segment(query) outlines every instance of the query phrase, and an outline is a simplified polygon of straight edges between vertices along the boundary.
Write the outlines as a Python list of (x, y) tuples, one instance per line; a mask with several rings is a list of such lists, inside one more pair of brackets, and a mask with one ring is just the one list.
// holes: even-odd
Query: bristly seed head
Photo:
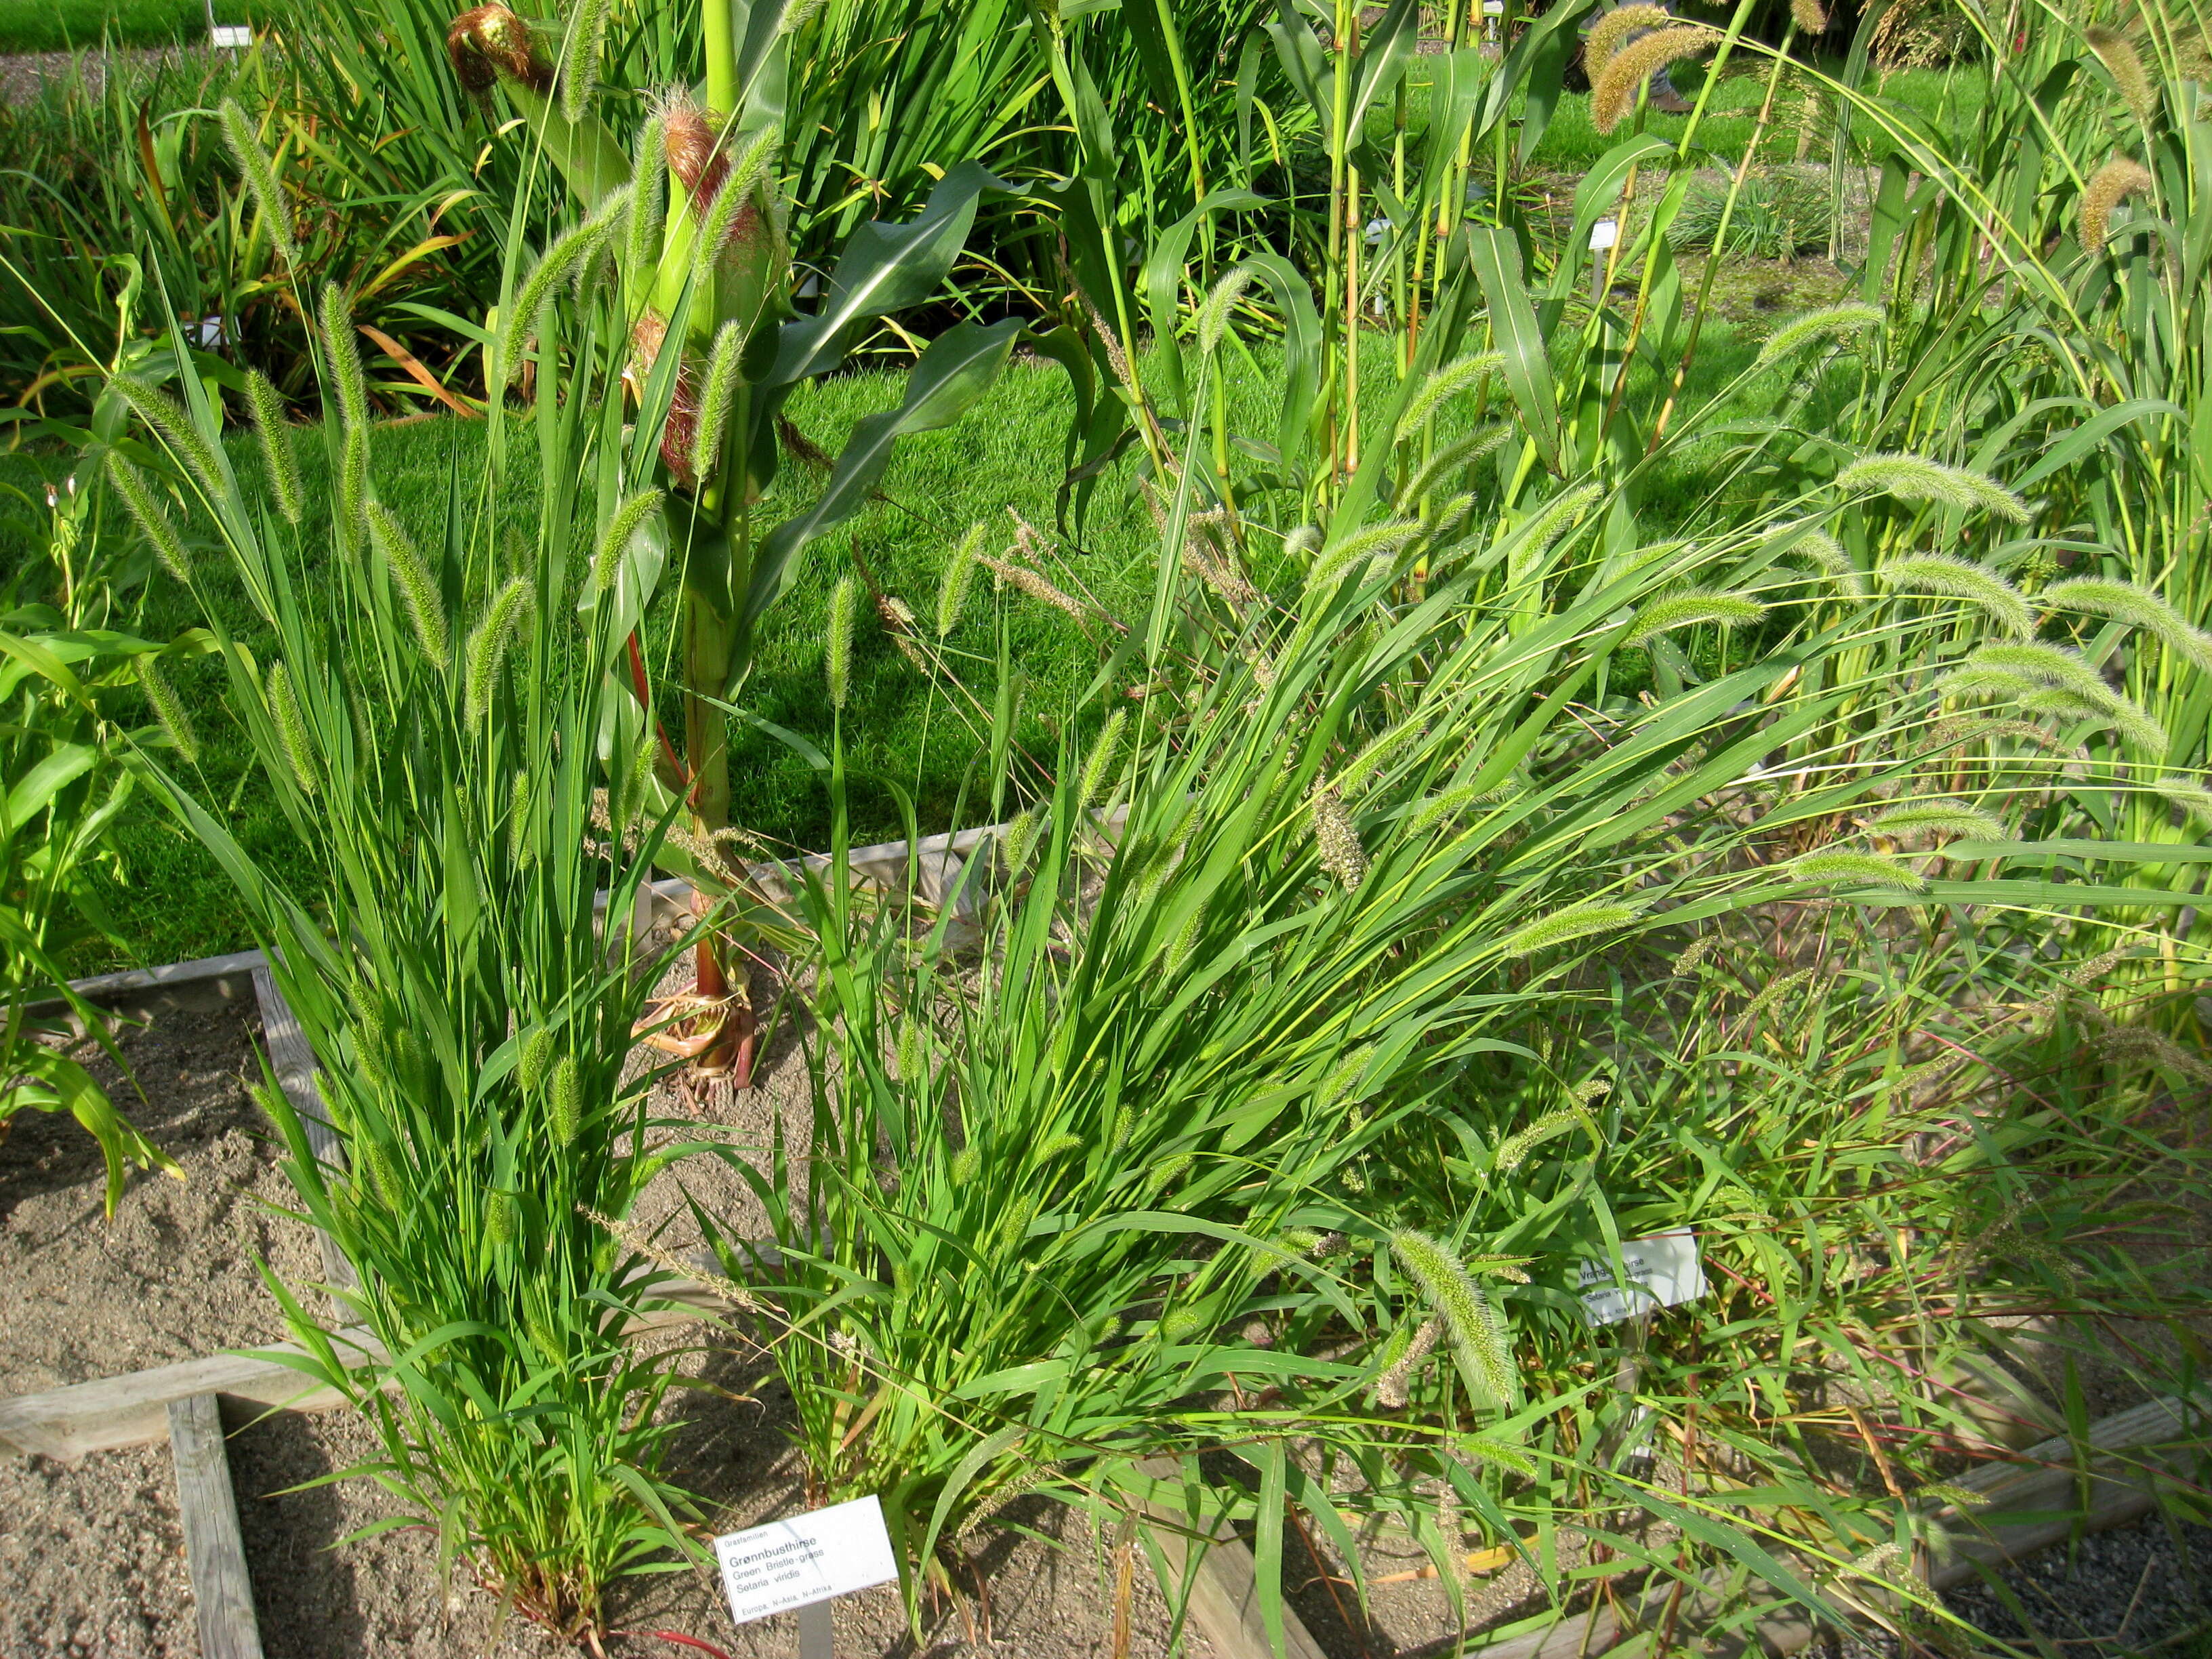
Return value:
[(2156, 115), (2160, 101), (2159, 91), (2135, 46), (2127, 38), (2112, 28), (2093, 24), (2083, 31), (2084, 38), (2112, 78), (2124, 100), (2139, 120), (2148, 123)]
[(2080, 205), (2079, 235), (2083, 250), (2094, 255), (2101, 252), (2107, 240), (2112, 213), (2124, 199), (2152, 190), (2155, 181), (2148, 169), (2131, 158), (2115, 156), (2099, 169), (2084, 187)]
[(1601, 134), (1610, 134), (1634, 107), (1638, 93), (1652, 75), (1675, 62), (1707, 52), (1717, 37), (1716, 32), (1702, 25), (1678, 25), (1656, 29), (1626, 46), (1607, 61), (1595, 78), (1590, 108), (1592, 124)]
[(1340, 793), (1333, 782), (1317, 780), (1309, 795), (1317, 852), (1322, 868), (1347, 890), (1358, 890), (1369, 871), (1369, 861), (1354, 824), (1343, 806)]

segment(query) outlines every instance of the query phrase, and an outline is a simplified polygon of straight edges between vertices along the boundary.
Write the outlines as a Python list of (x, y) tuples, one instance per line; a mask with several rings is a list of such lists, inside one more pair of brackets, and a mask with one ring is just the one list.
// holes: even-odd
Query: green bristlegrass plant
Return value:
[[(0, 588), (0, 1140), (21, 1111), (68, 1112), (98, 1142), (105, 1164), (104, 1209), (112, 1216), (131, 1165), (182, 1176), (178, 1165), (131, 1125), (80, 1056), (86, 1044), (96, 1046), (127, 1073), (106, 1014), (72, 990), (65, 960), (78, 942), (113, 930), (88, 879), (106, 853), (108, 833), (131, 799), (136, 781), (125, 763), (133, 738), (159, 743), (169, 720), (133, 734), (123, 720), (142, 689), (158, 711), (175, 702), (161, 663), (171, 649), (116, 627), (132, 619), (116, 595), (131, 583), (131, 557), (102, 556), (90, 529), (92, 498), (72, 477), (50, 497), (41, 556), (25, 560)], [(176, 655), (190, 655), (192, 640), (176, 641)]]
[[(295, 432), (264, 386), (248, 398), (268, 471), (266, 505), (243, 487), (218, 439), (226, 410), (218, 384), (191, 366), (166, 391), (116, 381), (169, 459), (176, 498), (215, 534), (226, 569), (191, 562), (178, 573), (198, 594), (234, 579), (268, 633), (265, 650), (246, 650), (205, 601), (234, 710), (313, 872), (294, 884), (240, 845), (191, 769), (144, 757), (145, 772), (234, 881), (281, 988), (319, 1055), (320, 1094), (344, 1153), (343, 1172), (317, 1159), (294, 1103), (264, 1089), (302, 1215), (336, 1240), (358, 1282), (327, 1286), (343, 1312), (334, 1323), (315, 1316), (301, 1288), (270, 1281), (305, 1351), (289, 1364), (350, 1398), (377, 1429), (380, 1455), (332, 1478), (372, 1476), (401, 1501), (399, 1524), (433, 1528), (447, 1571), (457, 1563), (507, 1604), (572, 1638), (601, 1629), (607, 1585), (624, 1574), (679, 1566), (682, 1500), (660, 1469), (667, 1428), (657, 1415), (674, 1356), (629, 1347), (624, 1329), (652, 1301), (659, 1275), (611, 1240), (594, 1217), (620, 1219), (673, 1148), (654, 1152), (645, 1101), (653, 1074), (630, 1072), (633, 1032), (658, 963), (614, 918), (629, 917), (666, 823), (639, 780), (653, 753), (603, 746), (627, 633), (605, 600), (635, 520), (621, 513), (651, 471), (657, 431), (623, 421), (627, 334), (592, 311), (550, 306), (538, 317), (536, 428), (548, 483), (535, 537), (508, 539), (489, 482), (455, 474), (441, 522), (406, 525), (381, 501), (350, 315), (334, 284), (321, 304), (336, 546), (302, 546)], [(148, 532), (173, 541), (180, 513), (157, 483), (146, 488)]]
[[(844, 834), (801, 907), (820, 944), (810, 1139), (757, 1149), (746, 1170), (775, 1234), (772, 1262), (725, 1235), (726, 1267), (758, 1293), (818, 1496), (880, 1495), (907, 1564), (909, 1597), (961, 1571), (960, 1540), (996, 1506), (1032, 1490), (1110, 1511), (1163, 1491), (1145, 1460), (1224, 1450), (1249, 1467), (1252, 1490), (1206, 1498), (1250, 1519), (1271, 1621), (1290, 1513), (1356, 1561), (1362, 1516), (1407, 1516), (1441, 1563), (1451, 1559), (1434, 1493), (1493, 1543), (1522, 1515), (1620, 1543), (1605, 1516), (1661, 1502), (1589, 1455), (1612, 1422), (1535, 1358), (1557, 1343), (1586, 1365), (1611, 1351), (1579, 1324), (1577, 1273), (1626, 1236), (1601, 1181), (1605, 1134), (1559, 1180), (1528, 1180), (1505, 1147), (1593, 1133), (1592, 1097), (1516, 1079), (1540, 1039), (1638, 937), (1788, 900), (1916, 907), (1926, 894), (2025, 896), (1936, 878), (1929, 856), (1883, 846), (1852, 819), (1957, 778), (1923, 695), (1909, 684), (1820, 675), (1871, 633), (1932, 670), (1978, 629), (1972, 606), (1936, 605), (1826, 622), (1830, 576), (1778, 560), (1760, 524), (1704, 540), (1601, 550), (1570, 520), (1493, 551), (1490, 526), (1379, 524), (1302, 549), (1279, 530), (1251, 556), (1194, 502), (1209, 434), (1198, 430), (1166, 506), (1156, 590), (1094, 687), (1097, 737), (1065, 750), (1052, 787), (1031, 798), (1000, 753), (988, 811), (1012, 824), (967, 866), (973, 915), (869, 901), (846, 880)], [(1790, 1536), (1786, 1503), (1691, 1495), (1662, 1507), (1689, 1541), (1656, 1570), (1689, 1578)], [(1386, 1149), (1449, 1121), (1457, 1109), (1480, 1132), (1441, 1157), (1443, 1201), (1417, 1213), (1391, 1211)], [(1427, 1322), (1439, 1319), (1453, 1409), (1380, 1416), (1369, 1401)], [(1728, 669), (1625, 694), (1623, 658), (1701, 629), (1734, 633)], [(1848, 706), (1880, 708), (1880, 740), (1767, 781), (1760, 762)], [(1004, 559), (994, 571), (1035, 601), (1084, 609), (1042, 566)], [(1771, 1564), (1785, 1592), (1819, 1605), (1814, 1569)], [(1942, 824), (1990, 828), (1990, 812), (1957, 803)], [(1613, 503), (1595, 483), (1577, 498), (1601, 523)]]

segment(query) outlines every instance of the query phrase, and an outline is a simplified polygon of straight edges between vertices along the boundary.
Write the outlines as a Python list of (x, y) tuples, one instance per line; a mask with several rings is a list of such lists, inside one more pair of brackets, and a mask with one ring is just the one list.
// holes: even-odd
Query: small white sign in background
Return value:
[(726, 1592), (736, 1622), (741, 1624), (895, 1580), (899, 1571), (878, 1498), (872, 1495), (714, 1540)]
[(253, 40), (251, 26), (229, 26), (216, 25), (210, 28), (210, 46), (215, 48), (242, 49), (252, 46)]
[(1607, 217), (1596, 220), (1591, 228), (1589, 245), (1591, 252), (1603, 252), (1612, 248), (1617, 244), (1619, 227), (1617, 220)]
[(1627, 1285), (1616, 1285), (1609, 1261), (1587, 1258), (1580, 1265), (1579, 1281), (1586, 1319), (1593, 1328), (1617, 1322), (1627, 1317), (1696, 1299), (1707, 1291), (1694, 1231), (1686, 1228), (1622, 1243), (1621, 1259)]

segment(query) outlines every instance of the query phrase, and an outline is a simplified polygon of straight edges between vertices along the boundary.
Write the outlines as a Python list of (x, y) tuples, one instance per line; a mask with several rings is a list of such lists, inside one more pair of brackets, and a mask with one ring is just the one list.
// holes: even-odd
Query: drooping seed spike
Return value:
[(1918, 893), (1927, 886), (1923, 877), (1879, 854), (1846, 850), (1817, 852), (1800, 856), (1784, 866), (1794, 879), (1808, 884), (1836, 884), (1880, 887)]
[(1317, 780), (1308, 795), (1316, 844), (1321, 868), (1348, 892), (1358, 889), (1370, 868), (1368, 858), (1353, 821), (1344, 807), (1337, 787), (1325, 780)]
[(2083, 30), (2084, 38), (2112, 78), (2121, 97), (2138, 119), (2148, 123), (2156, 115), (2160, 102), (2158, 88), (2136, 46), (2125, 36), (2106, 26), (2092, 25)]
[(480, 723), (487, 714), (498, 670), (518, 624), (535, 608), (535, 589), (528, 577), (518, 575), (511, 579), (493, 599), (467, 641), (465, 670), (465, 719), (471, 727)]
[(580, 1131), (583, 1111), (581, 1075), (578, 1062), (574, 1055), (563, 1055), (553, 1068), (548, 1107), (550, 1125), (556, 1145), (565, 1148), (574, 1144)]
[(609, 0), (580, 0), (571, 15), (564, 44), (560, 77), (562, 112), (569, 122), (577, 123), (587, 118), (598, 85), (610, 9)]
[(2125, 199), (2153, 190), (2155, 179), (2147, 168), (2131, 158), (2117, 156), (2105, 163), (2085, 185), (2081, 199), (2079, 228), (2081, 245), (2090, 254), (2100, 253), (2107, 241), (2112, 213)]
[(143, 473), (116, 450), (109, 450), (104, 464), (110, 483), (122, 499), (130, 515), (164, 569), (177, 581), (189, 586), (191, 580), (191, 562), (173, 521)]
[(976, 558), (987, 532), (987, 522), (980, 520), (970, 526), (948, 561), (940, 580), (935, 623), (939, 641), (946, 639), (958, 624), (976, 567)]
[(150, 652), (137, 659), (136, 672), (140, 687), (169, 742), (187, 764), (198, 766), (201, 753), (197, 734), (182, 699), (161, 667), (157, 656)]
[(612, 586), (635, 536), (648, 519), (660, 508), (665, 498), (665, 492), (655, 486), (634, 494), (617, 508), (602, 535), (593, 559), (592, 574), (593, 592), (605, 593)]
[(1604, 65), (1594, 79), (1590, 106), (1591, 123), (1601, 134), (1610, 134), (1635, 106), (1638, 93), (1647, 81), (1662, 68), (1710, 51), (1718, 33), (1701, 25), (1676, 25), (1657, 28), (1623, 46)]
[(294, 781), (303, 794), (312, 797), (319, 792), (315, 747), (286, 661), (279, 658), (271, 664), (267, 675), (267, 690), (270, 714)]
[(1238, 263), (1224, 273), (1211, 291), (1197, 318), (1197, 334), (1200, 353), (1208, 358), (1216, 355), (1232, 313), (1255, 276), (1255, 269), (1248, 263)]
[(262, 149), (252, 122), (235, 98), (225, 98), (220, 107), (218, 118), (225, 141), (258, 209), (272, 243), (289, 264), (296, 266), (301, 258), (292, 216), (271, 160)]
[(246, 378), (247, 397), (270, 491), (282, 518), (295, 526), (304, 517), (304, 492), (284, 403), (271, 381), (258, 370), (252, 370)]
[(1837, 340), (1882, 327), (1887, 319), (1880, 307), (1857, 302), (1849, 302), (1808, 312), (1775, 331), (1762, 346), (1754, 367), (1765, 367), (1816, 340)]
[(1577, 904), (1531, 921), (1509, 933), (1498, 945), (1501, 955), (1516, 958), (1603, 933), (1614, 932), (1632, 923), (1642, 915), (1642, 907), (1632, 903), (1600, 901)]
[(1632, 647), (1644, 645), (1659, 635), (1684, 628), (1711, 625), (1730, 629), (1754, 625), (1766, 612), (1766, 605), (1743, 594), (1692, 590), (1656, 599), (1644, 608), (1633, 620), (1622, 643)]
[(1078, 813), (1089, 811), (1102, 800), (1116, 763), (1128, 723), (1128, 710), (1116, 708), (1093, 741), (1079, 778), (1075, 805)]
[(1401, 441), (1421, 428), (1433, 414), (1453, 397), (1470, 389), (1503, 367), (1503, 353), (1484, 352), (1465, 356), (1433, 372), (1412, 399), (1398, 423), (1396, 434)]
[(130, 375), (113, 375), (108, 383), (141, 418), (162, 438), (211, 497), (222, 494), (224, 476), (214, 447), (192, 422), (182, 405), (159, 390)]
[(1470, 1400), (1480, 1409), (1507, 1412), (1519, 1404), (1520, 1389), (1506, 1330), (1482, 1291), (1449, 1248), (1425, 1234), (1405, 1229), (1390, 1235), (1391, 1254), (1418, 1286), (1431, 1311), (1442, 1319)]
[(1948, 555), (1924, 554), (1886, 562), (1875, 572), (1886, 585), (1899, 592), (1953, 598), (1975, 605), (2006, 632), (2022, 637), (2033, 632), (2033, 617), (2024, 596), (2005, 578), (1979, 564)]
[(368, 502), (365, 513), (371, 543), (395, 577), (420, 650), (433, 665), (442, 671), (451, 665), (451, 648), (447, 617), (439, 583), (424, 556), (392, 514), (380, 502)]
[(1593, 83), (1604, 67), (1632, 36), (1671, 27), (1676, 20), (1665, 5), (1654, 3), (1627, 3), (1601, 14), (1591, 25), (1583, 44), (1584, 74)]

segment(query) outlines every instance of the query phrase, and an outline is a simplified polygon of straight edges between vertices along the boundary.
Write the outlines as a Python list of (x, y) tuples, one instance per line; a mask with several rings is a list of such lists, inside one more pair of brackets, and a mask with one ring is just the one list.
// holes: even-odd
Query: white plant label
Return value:
[(1693, 1300), (1704, 1295), (1707, 1288), (1694, 1231), (1686, 1228), (1622, 1243), (1621, 1259), (1627, 1285), (1616, 1285), (1609, 1261), (1586, 1258), (1580, 1266), (1579, 1281), (1586, 1320), (1592, 1328), (1603, 1327), (1637, 1315)]
[(250, 47), (252, 43), (252, 31), (251, 26), (231, 26), (216, 25), (211, 27), (210, 43), (211, 47), (218, 49), (240, 49)]
[(878, 1498), (872, 1495), (714, 1540), (726, 1593), (736, 1622), (741, 1624), (895, 1580), (899, 1571)]
[(1618, 221), (1613, 218), (1607, 217), (1596, 220), (1591, 228), (1589, 245), (1591, 252), (1604, 252), (1614, 246), (1618, 240)]

